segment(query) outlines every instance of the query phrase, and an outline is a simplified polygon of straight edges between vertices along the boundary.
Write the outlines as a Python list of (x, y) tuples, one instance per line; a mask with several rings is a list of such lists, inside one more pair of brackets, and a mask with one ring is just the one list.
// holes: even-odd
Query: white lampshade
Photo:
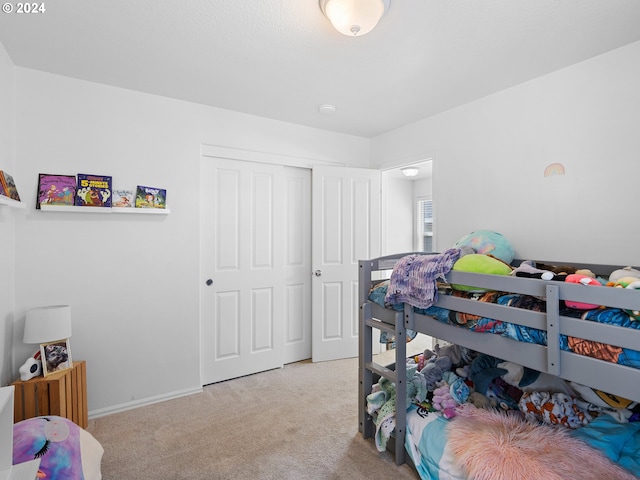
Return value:
[(65, 339), (71, 337), (71, 314), (69, 305), (57, 305), (51, 306), (34, 308), (27, 311), (23, 339), (23, 343), (34, 344), (38, 344), (52, 342)]
[(320, 8), (330, 21), (336, 30), (345, 35), (350, 36), (361, 36), (373, 30), (388, 8), (390, 0), (320, 0)]

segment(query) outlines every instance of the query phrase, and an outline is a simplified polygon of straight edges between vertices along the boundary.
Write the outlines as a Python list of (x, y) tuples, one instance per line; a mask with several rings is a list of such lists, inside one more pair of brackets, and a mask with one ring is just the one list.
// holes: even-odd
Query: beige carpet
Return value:
[(319, 363), (303, 362), (287, 365), (283, 368), (207, 386), (203, 393), (90, 420), (88, 429), (102, 444), (105, 450), (102, 464), (103, 480), (252, 479), (287, 479), (308, 480), (335, 479), (418, 479), (417, 472), (407, 465), (397, 466), (389, 452), (378, 453), (372, 439), (364, 440), (358, 430), (358, 359), (349, 359)]

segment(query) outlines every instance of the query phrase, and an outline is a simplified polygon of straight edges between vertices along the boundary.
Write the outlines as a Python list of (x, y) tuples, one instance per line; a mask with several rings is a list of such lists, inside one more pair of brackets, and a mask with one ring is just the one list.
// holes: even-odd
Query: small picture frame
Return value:
[(53, 373), (65, 370), (72, 368), (72, 360), (69, 339), (66, 339), (57, 341), (45, 343), (40, 345), (43, 376), (45, 377)]

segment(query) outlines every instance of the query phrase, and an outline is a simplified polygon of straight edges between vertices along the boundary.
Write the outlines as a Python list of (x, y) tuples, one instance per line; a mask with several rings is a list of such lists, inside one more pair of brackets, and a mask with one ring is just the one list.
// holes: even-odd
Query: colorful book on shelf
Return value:
[(166, 189), (156, 188), (158, 187), (137, 186), (135, 204), (135, 208), (155, 208), (162, 209), (166, 208)]
[(38, 181), (38, 192), (37, 196), (36, 209), (40, 209), (41, 205), (54, 206), (74, 206), (76, 187), (76, 175), (62, 175), (46, 174), (40, 173)]
[(0, 195), (3, 196), (9, 196), (7, 192), (6, 192), (2, 183), (1, 181), (0, 183)]
[(114, 189), (112, 199), (112, 207), (134, 207), (136, 194), (134, 190)]
[(4, 195), (16, 201), (20, 201), (20, 198), (13, 177), (6, 172), (0, 170), (0, 182), (4, 191)]
[(75, 200), (75, 206), (101, 207), (112, 207), (112, 176), (83, 174), (79, 173), (77, 176), (77, 188)]

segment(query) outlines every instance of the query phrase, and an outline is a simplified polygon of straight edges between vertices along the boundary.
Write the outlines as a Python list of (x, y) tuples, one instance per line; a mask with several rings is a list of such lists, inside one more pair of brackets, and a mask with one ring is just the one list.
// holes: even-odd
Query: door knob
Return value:
[(315, 270), (313, 273), (316, 277), (320, 277), (322, 274), (321, 270)]
[(211, 286), (213, 284), (213, 280), (211, 279), (207, 279), (205, 283), (206, 283), (207, 286)]

